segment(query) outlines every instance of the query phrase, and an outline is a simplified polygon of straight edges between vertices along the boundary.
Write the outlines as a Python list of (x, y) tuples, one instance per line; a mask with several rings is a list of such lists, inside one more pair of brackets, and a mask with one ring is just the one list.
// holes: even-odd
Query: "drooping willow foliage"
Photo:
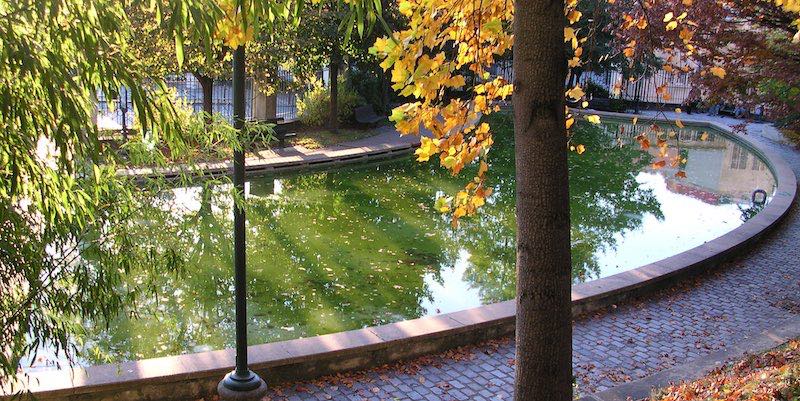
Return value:
[[(128, 18), (123, 8), (136, 2), (93, 0), (0, 1), (0, 194), (0, 371), (0, 384), (10, 381), (24, 355), (32, 355), (42, 345), (50, 350), (69, 351), (71, 334), (80, 331), (82, 320), (113, 316), (119, 306), (148, 283), (132, 287), (123, 284), (123, 276), (137, 270), (151, 270), (154, 275), (178, 269), (181, 260), (168, 249), (159, 248), (157, 230), (148, 239), (132, 238), (124, 227), (147, 213), (150, 206), (138, 203), (139, 195), (150, 191), (149, 186), (139, 187), (117, 174), (117, 155), (99, 140), (100, 134), (92, 121), (95, 96), (99, 91), (113, 98), (121, 86), (129, 90), (142, 131), (161, 138), (169, 147), (185, 146), (172, 101), (159, 77), (151, 77), (127, 48)], [(201, 18), (174, 12), (171, 20), (160, 21), (166, 29), (178, 30), (191, 23), (200, 31), (213, 28), (214, 6), (196, 4), (209, 11)]]
[[(210, 61), (221, 39), (230, 47), (268, 31), (279, 24), (297, 23), (305, 1), (199, 0), (0, 0), (0, 345), (0, 386), (13, 382), (22, 362), (35, 356), (38, 349), (73, 355), (84, 320), (105, 321), (136, 300), (138, 293), (154, 290), (149, 278), (180, 272), (182, 257), (164, 246), (163, 236), (175, 235), (181, 229), (146, 224), (165, 211), (145, 201), (162, 188), (163, 179), (135, 183), (117, 172), (123, 163), (116, 148), (100, 140), (102, 134), (91, 121), (97, 93), (113, 99), (124, 86), (133, 102), (139, 134), (168, 154), (190, 154), (198, 139), (187, 127), (156, 69), (138, 58), (142, 55), (131, 49), (132, 34), (131, 18), (138, 11), (154, 17), (154, 24), (175, 40), (175, 55), (178, 65), (184, 62), (184, 42), (205, 50)], [(372, 26), (381, 2), (364, 1), (348, 6), (350, 26), (363, 34), (365, 21)], [(247, 146), (224, 128), (227, 149)]]

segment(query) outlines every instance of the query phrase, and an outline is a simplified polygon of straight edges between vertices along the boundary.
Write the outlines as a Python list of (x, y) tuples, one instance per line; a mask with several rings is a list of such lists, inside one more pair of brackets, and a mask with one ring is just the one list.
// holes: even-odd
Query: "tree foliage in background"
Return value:
[[(298, 118), (303, 124), (314, 127), (322, 126), (329, 121), (330, 115), (330, 92), (319, 80), (312, 83), (310, 89), (305, 92), (302, 98), (297, 100), (297, 114)], [(350, 122), (353, 118), (355, 109), (360, 105), (364, 103), (364, 99), (357, 93), (349, 79), (345, 77), (340, 77), (339, 81), (337, 101), (338, 101), (338, 113), (337, 117), (340, 123)]]
[(188, 38), (182, 43), (183, 60), (179, 63), (175, 41), (175, 35), (171, 32), (164, 29), (158, 21), (156, 10), (146, 8), (132, 3), (126, 10), (131, 24), (131, 32), (129, 43), (134, 57), (142, 63), (152, 75), (163, 77), (174, 74), (180, 74), (191, 73), (199, 82), (203, 91), (203, 110), (209, 114), (213, 113), (213, 84), (215, 80), (229, 78), (232, 58), (229, 51), (219, 39)]
[[(797, 93), (800, 89), (800, 22), (800, 3), (793, 0), (766, 1), (762, 0), (662, 0), (655, 2), (645, 2), (642, 8), (637, 0), (617, 0), (612, 8), (612, 12), (618, 20), (626, 21), (617, 33), (627, 45), (621, 50), (634, 60), (657, 52), (663, 58), (663, 71), (671, 74), (690, 73), (695, 86), (703, 90), (691, 93), (692, 100), (707, 99), (709, 103), (728, 103), (755, 109), (757, 105), (776, 118), (793, 120), (797, 126), (800, 116)], [(659, 94), (667, 101), (671, 96), (665, 88), (659, 88)]]
[(713, 101), (725, 101), (753, 109), (760, 106), (770, 117), (778, 119), (780, 123), (800, 129), (800, 32), (789, 26), (797, 14), (769, 2), (752, 0), (737, 0), (723, 5), (705, 0), (698, 0), (694, 7), (700, 8), (699, 14), (706, 16), (710, 13), (726, 16), (722, 18), (705, 18), (701, 20), (695, 34), (702, 48), (696, 59), (703, 65), (720, 65), (727, 73), (724, 80), (712, 80), (708, 75), (694, 74), (694, 81), (707, 89), (705, 95)]

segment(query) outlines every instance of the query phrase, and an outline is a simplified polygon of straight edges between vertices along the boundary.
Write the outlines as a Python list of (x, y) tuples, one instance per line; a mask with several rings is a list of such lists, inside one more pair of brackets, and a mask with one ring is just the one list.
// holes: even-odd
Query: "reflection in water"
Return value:
[[(438, 191), (458, 190), (471, 171), (455, 179), (433, 164), (417, 164), (407, 159), (352, 168), (290, 176), (253, 178), (247, 185), (248, 217), (249, 340), (254, 344), (340, 331), (457, 310), (514, 297), (515, 250), (513, 142), (510, 117), (493, 115), (492, 123), (499, 133), (492, 156), (491, 181), (495, 190), (480, 214), (453, 230), (448, 219), (431, 210)], [(688, 129), (673, 138), (669, 152), (683, 152), (688, 179), (677, 179), (672, 169), (651, 170), (651, 163), (658, 150), (644, 152), (633, 146), (615, 146), (621, 125), (612, 123), (602, 128), (584, 126), (574, 139), (589, 149), (582, 155), (570, 154), (570, 187), (572, 219), (573, 278), (577, 282), (594, 279), (645, 264), (701, 244), (741, 224), (741, 207), (749, 206), (749, 196), (756, 187), (772, 193), (774, 182), (759, 158), (714, 132), (703, 142), (699, 132)], [(232, 209), (227, 185), (174, 189), (151, 201), (164, 213), (148, 218), (146, 225), (163, 233), (163, 247), (177, 250), (185, 259), (182, 277), (164, 277), (155, 293), (142, 295), (127, 313), (113, 320), (108, 329), (88, 322), (87, 348), (100, 351), (85, 362), (96, 363), (102, 354), (120, 360), (216, 349), (233, 346)], [(623, 138), (639, 128), (627, 126)]]
[[(679, 169), (668, 164), (659, 170), (649, 166), (638, 173), (636, 180), (642, 187), (651, 190), (659, 202), (663, 219), (653, 215), (645, 216), (640, 227), (630, 232), (621, 232), (617, 234), (619, 240), (615, 249), (603, 251), (599, 256), (602, 265), (606, 266), (604, 276), (669, 257), (674, 254), (700, 245), (737, 227), (760, 211), (764, 205), (753, 205), (751, 201), (754, 190), (764, 190), (770, 198), (775, 188), (774, 177), (762, 160), (739, 143), (730, 140), (720, 133), (709, 129), (688, 127), (679, 130), (666, 125), (659, 125), (663, 135), (667, 135), (669, 147), (665, 159), (670, 160), (678, 155), (687, 160), (683, 168), (686, 173), (686, 178), (675, 177)], [(641, 123), (635, 126), (627, 122), (616, 122), (607, 119), (603, 127), (607, 135), (619, 135), (628, 140), (640, 133), (652, 131), (651, 127)], [(647, 151), (654, 159), (661, 157), (658, 147), (654, 143)]]

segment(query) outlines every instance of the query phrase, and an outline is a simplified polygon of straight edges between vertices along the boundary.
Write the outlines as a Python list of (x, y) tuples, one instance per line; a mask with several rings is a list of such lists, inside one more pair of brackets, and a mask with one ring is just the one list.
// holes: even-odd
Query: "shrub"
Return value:
[(364, 100), (365, 104), (369, 104), (374, 108), (376, 112), (389, 112), (383, 96), (385, 91), (382, 87), (382, 82), (375, 74), (369, 71), (352, 68), (348, 70), (348, 79), (356, 91)]
[(627, 109), (627, 105), (626, 101), (622, 99), (612, 98), (609, 101), (609, 107), (610, 111), (617, 112), (625, 112)]
[[(174, 102), (177, 120), (182, 128), (184, 134), (178, 138), (173, 138), (169, 146), (164, 142), (165, 138), (158, 132), (149, 131), (144, 133), (137, 124), (128, 141), (121, 146), (129, 162), (134, 165), (165, 165), (171, 162), (190, 162), (204, 160), (218, 160), (230, 157), (231, 149), (240, 146), (246, 150), (252, 149), (256, 145), (262, 145), (274, 139), (273, 130), (274, 124), (255, 123), (247, 122), (246, 127), (247, 135), (241, 138), (237, 131), (219, 112), (212, 115), (204, 113), (197, 113), (180, 98), (176, 98)], [(172, 153), (164, 154), (167, 149)]]
[(609, 90), (591, 80), (587, 80), (584, 85), (584, 90), (586, 94), (592, 97), (605, 98), (609, 98), (610, 96)]
[[(304, 124), (310, 126), (324, 126), (328, 120), (330, 103), (329, 90), (319, 81), (314, 81), (308, 91), (297, 102), (297, 111), (298, 119)], [(354, 114), (354, 110), (359, 106), (365, 103), (349, 81), (340, 77), (338, 89), (338, 122), (348, 122), (353, 120)]]

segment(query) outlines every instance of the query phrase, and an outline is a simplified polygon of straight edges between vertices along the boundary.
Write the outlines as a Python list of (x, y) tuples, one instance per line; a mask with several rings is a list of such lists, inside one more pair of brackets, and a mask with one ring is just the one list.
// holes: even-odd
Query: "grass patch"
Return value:
[(752, 355), (714, 370), (701, 379), (669, 387), (659, 390), (651, 397), (651, 401), (685, 401), (692, 400), (701, 401), (724, 400), (734, 401), (743, 400), (800, 400), (800, 339), (793, 339), (783, 346), (758, 355)]
[(364, 130), (343, 128), (336, 133), (326, 130), (319, 130), (302, 132), (298, 132), (296, 137), (291, 140), (291, 145), (297, 145), (302, 146), (308, 149), (317, 149), (345, 142), (354, 141), (360, 139), (371, 137), (377, 134), (377, 130), (371, 129)]

